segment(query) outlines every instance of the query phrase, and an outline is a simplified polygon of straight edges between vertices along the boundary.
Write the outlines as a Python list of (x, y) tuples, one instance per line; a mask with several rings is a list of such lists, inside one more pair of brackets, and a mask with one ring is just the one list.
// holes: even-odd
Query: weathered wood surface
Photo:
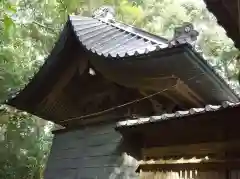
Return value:
[(207, 172), (200, 172), (196, 170), (183, 170), (176, 172), (168, 171), (164, 172), (160, 171), (156, 172), (142, 172), (140, 175), (140, 179), (240, 179), (240, 171), (238, 170), (234, 170), (226, 174), (226, 172), (209, 171)]
[(211, 142), (194, 144), (186, 145), (181, 145), (165, 146), (161, 147), (143, 148), (142, 151), (143, 158), (154, 159), (163, 158), (161, 157), (168, 158), (183, 156), (203, 156), (203, 157), (211, 155), (217, 155), (218, 157), (223, 155), (227, 152), (229, 154), (234, 153), (239, 153), (240, 149), (240, 140), (228, 140), (230, 141), (218, 142)]
[(54, 138), (52, 147), (47, 166), (45, 173), (45, 179), (106, 179), (110, 178), (114, 179), (121, 178), (135, 179), (138, 178), (138, 174), (135, 172), (137, 167), (137, 163), (135, 159), (129, 155), (126, 154), (124, 149), (122, 136), (114, 130), (114, 124), (104, 124), (106, 125), (91, 126), (93, 127), (83, 128), (79, 130), (56, 134)]
[(166, 172), (160, 172), (162, 171), (156, 172), (150, 172), (142, 173), (141, 175), (141, 179), (226, 179), (225, 177), (225, 173), (223, 172), (199, 172), (196, 170), (183, 170), (185, 171), (173, 172), (170, 171)]

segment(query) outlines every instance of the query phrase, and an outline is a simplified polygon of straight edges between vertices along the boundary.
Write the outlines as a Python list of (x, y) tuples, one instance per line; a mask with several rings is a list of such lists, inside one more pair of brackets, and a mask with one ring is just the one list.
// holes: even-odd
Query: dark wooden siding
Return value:
[(55, 135), (45, 174), (45, 179), (103, 179), (114, 178), (112, 179), (123, 178), (134, 179), (138, 178), (138, 174), (135, 171), (137, 167), (137, 163), (135, 159), (129, 155), (125, 154), (125, 145), (120, 134), (114, 130), (115, 124), (107, 124), (103, 125), (100, 125), (74, 131), (70, 131), (65, 133), (60, 133)]

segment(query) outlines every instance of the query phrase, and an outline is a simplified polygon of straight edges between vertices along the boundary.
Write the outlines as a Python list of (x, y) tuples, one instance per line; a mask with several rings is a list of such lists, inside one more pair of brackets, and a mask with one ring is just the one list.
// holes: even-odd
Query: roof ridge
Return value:
[[(136, 45), (129, 44), (125, 45), (124, 43), (129, 39), (124, 39), (124, 41), (117, 41), (120, 39), (111, 38), (106, 40), (111, 43), (105, 45), (108, 46), (105, 54), (101, 53), (101, 51), (96, 51), (100, 48), (106, 44), (101, 44), (102, 38), (97, 40), (94, 38), (95, 32), (86, 30), (84, 26), (87, 28), (89, 24), (93, 24), (97, 22), (100, 22), (99, 19), (94, 19), (90, 17), (78, 16), (69, 16), (69, 20), (65, 30), (66, 32), (70, 31), (75, 33), (76, 37), (82, 45), (83, 47), (87, 49), (86, 43), (90, 43), (94, 42), (93, 44), (100, 42), (101, 46), (96, 48), (92, 48), (88, 49), (93, 55), (97, 55), (103, 58), (114, 59), (118, 59), (120, 58), (126, 60), (132, 56), (140, 58), (131, 60), (138, 60), (144, 57), (151, 55), (155, 56), (162, 54), (167, 54), (173, 50), (177, 52), (186, 48), (198, 59), (202, 59), (201, 55), (193, 50), (192, 51), (192, 47), (189, 43), (169, 47), (168, 44), (165, 43), (161, 45), (157, 44), (151, 44), (150, 46), (145, 42), (148, 45), (142, 46), (138, 44)], [(120, 42), (123, 42), (120, 49), (125, 49), (125, 51), (118, 53), (111, 53), (110, 47), (111, 49), (115, 45), (111, 41), (116, 41), (118, 46)], [(121, 29), (124, 27), (116, 27), (116, 25), (108, 22), (101, 22), (107, 24), (115, 28), (112, 28), (119, 32), (114, 33), (115, 35), (123, 30), (129, 34), (135, 34), (132, 36), (136, 36), (136, 32), (129, 32), (125, 29)], [(7, 104), (7, 101), (13, 99), (19, 92), (23, 90), (26, 86), (22, 88), (18, 89), (16, 93), (15, 92), (12, 96), (3, 102)], [(89, 37), (86, 41), (79, 38), (79, 36), (85, 37), (84, 36), (87, 32)], [(144, 43), (143, 39), (140, 38), (135, 41), (136, 43), (141, 42), (139, 43)], [(77, 27), (81, 28), (79, 35), (76, 33)], [(207, 66), (212, 69), (211, 71), (215, 71), (209, 63)], [(37, 73), (38, 73), (40, 69), (30, 78), (29, 82)], [(65, 35), (60, 35), (61, 38), (65, 39)], [(132, 45), (135, 49), (129, 50)], [(97, 31), (99, 33), (105, 34), (105, 32)], [(223, 79), (224, 85), (228, 83)], [(230, 89), (233, 89), (228, 85), (226, 86)], [(217, 75), (218, 78), (222, 76)], [(107, 35), (106, 38), (109, 38)], [(207, 64), (207, 61), (204, 62)], [(87, 22), (91, 21), (91, 23)], [(203, 61), (205, 60), (200, 60)]]
[[(150, 41), (157, 44), (163, 44), (168, 43), (169, 40), (165, 38), (151, 33), (147, 31), (136, 27), (132, 25), (126, 24), (124, 22), (118, 21), (111, 22), (100, 18), (90, 17), (83, 16), (79, 15), (69, 15), (69, 19), (72, 20), (77, 19), (82, 20), (86, 20), (95, 19), (101, 22), (115, 27), (119, 29), (132, 34), (138, 36), (142, 38)], [(136, 30), (135, 32), (133, 31)]]
[[(74, 16), (69, 16), (69, 20), (73, 30), (80, 42), (86, 49), (91, 51), (91, 52), (100, 56), (115, 58), (147, 54), (153, 51), (158, 51), (159, 49), (168, 48), (168, 40), (151, 34), (140, 29), (118, 22), (112, 23), (102, 19), (90, 17), (86, 17), (78, 15), (72, 15)], [(99, 25), (94, 25), (100, 22), (109, 26), (114, 27), (117, 31), (114, 36), (107, 36), (105, 40), (101, 42), (100, 38), (96, 43), (93, 47), (85, 45), (95, 40), (96, 33), (100, 35), (105, 33), (100, 31), (95, 33), (88, 25), (96, 27)], [(121, 40), (122, 36), (120, 38), (114, 37), (118, 34), (123, 32), (128, 34), (131, 36), (135, 36), (137, 38), (133, 40), (129, 40), (129, 36), (128, 39)], [(87, 39), (82, 38), (86, 33), (91, 34)], [(130, 51), (135, 51), (132, 53), (128, 53), (130, 47), (135, 47)], [(105, 48), (106, 46), (105, 53), (101, 53), (101, 50)], [(115, 49), (122, 48), (121, 53)], [(140, 53), (138, 53), (140, 45), (141, 45)], [(85, 23), (81, 23), (82, 20)], [(148, 44), (149, 41), (152, 44)], [(143, 49), (145, 45), (145, 51)], [(134, 43), (137, 45), (132, 45)], [(89, 21), (90, 23), (86, 22)]]
[[(157, 44), (164, 44), (168, 42), (169, 40), (160, 36), (152, 34), (153, 33), (149, 33), (149, 32), (144, 30), (128, 24), (123, 23), (125, 22), (117, 21), (113, 22), (115, 23), (109, 22), (107, 21), (102, 19), (96, 18), (94, 18), (102, 22), (113, 26), (117, 28), (127, 32), (133, 34), (142, 38), (148, 40)], [(139, 32), (134, 32), (133, 29), (137, 31)], [(129, 28), (126, 28), (127, 27)], [(141, 34), (142, 33), (144, 34)]]

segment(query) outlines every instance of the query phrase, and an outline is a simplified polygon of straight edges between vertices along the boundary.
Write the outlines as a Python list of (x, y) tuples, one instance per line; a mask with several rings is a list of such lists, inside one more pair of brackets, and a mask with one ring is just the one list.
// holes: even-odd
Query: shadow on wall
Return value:
[(133, 140), (129, 141), (124, 140), (121, 134), (115, 131), (115, 122), (114, 124), (98, 126), (55, 135), (45, 174), (45, 179), (115, 179), (135, 179), (140, 178), (136, 172), (138, 165), (138, 157), (139, 149)]

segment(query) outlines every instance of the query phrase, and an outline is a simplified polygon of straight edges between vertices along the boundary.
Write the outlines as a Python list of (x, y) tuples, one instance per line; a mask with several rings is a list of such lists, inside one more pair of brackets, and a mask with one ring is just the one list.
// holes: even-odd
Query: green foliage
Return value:
[(5, 14), (4, 17), (4, 21), (3, 19), (4, 23), (4, 34), (8, 37), (12, 37), (15, 30), (15, 25), (13, 21), (9, 16)]
[[(134, 5), (126, 0), (121, 0), (118, 9), (118, 19), (125, 22), (126, 23), (132, 25), (136, 25), (136, 26), (142, 23), (144, 16), (143, 10), (142, 10), (141, 6)], [(129, 18), (130, 17), (132, 18)]]
[(238, 80), (239, 64), (238, 60), (239, 52), (234, 46), (233, 42), (226, 35), (225, 31), (218, 25), (216, 20), (214, 16), (207, 10), (205, 5), (203, 1), (183, 0), (145, 0), (140, 3), (131, 3), (124, 1), (120, 5), (120, 9), (123, 8), (124, 10), (117, 11), (120, 13), (119, 17), (120, 20), (129, 24), (133, 24), (146, 30), (157, 35), (170, 39), (173, 35), (173, 30), (175, 27), (180, 25), (184, 22), (189, 22), (193, 23), (196, 28), (200, 33), (197, 43), (203, 53), (205, 58), (214, 66), (226, 80), (235, 84), (233, 87), (236, 87), (236, 81)]
[[(205, 58), (228, 80), (235, 81), (239, 78), (237, 74), (240, 65), (239, 61), (239, 51), (235, 49), (231, 40), (227, 38), (223, 29), (217, 25), (216, 21), (212, 14), (208, 12), (202, 1), (186, 0), (99, 0), (0, 0), (0, 99), (6, 99), (9, 91), (24, 86), (32, 75), (38, 70), (51, 50), (63, 25), (66, 21), (69, 14), (78, 14), (87, 16), (91, 15), (92, 11), (101, 5), (105, 4), (114, 6), (117, 12), (116, 16), (117, 20), (132, 25), (142, 28), (152, 33), (168, 38), (172, 38), (174, 27), (180, 25), (185, 21), (193, 22), (195, 26), (200, 33), (197, 43), (203, 52)], [(51, 134), (45, 130), (52, 126), (33, 116), (9, 108), (0, 106), (0, 113), (0, 178), (17, 179), (38, 179), (42, 178), (42, 172), (45, 164), (51, 141)]]
[[(34, 14), (31, 14), (32, 10), (37, 9), (39, 4), (32, 1), (29, 4), (37, 6), (25, 6), (24, 2), (9, 3), (9, 1), (2, 1), (0, 4), (0, 60), (0, 101), (4, 100), (12, 89), (16, 89), (20, 88), (28, 82), (29, 76), (30, 78), (43, 62), (44, 57), (46, 56), (51, 49), (56, 39), (59, 29), (63, 23), (58, 23), (52, 28), (50, 23), (48, 30), (44, 27), (49, 23), (42, 15), (50, 16), (49, 12), (41, 13), (46, 10), (34, 11)], [(44, 122), (37, 118), (32, 116), (0, 105), (0, 169), (0, 178), (17, 179), (33, 178), (35, 179), (42, 178), (42, 173), (46, 160), (48, 154), (52, 136), (49, 132), (46, 133), (44, 129), (52, 127), (48, 123)], [(51, 8), (49, 4), (47, 11)], [(52, 13), (50, 17), (54, 17)], [(38, 125), (40, 121), (42, 125)]]
[(16, 179), (27, 178), (31, 178), (38, 179), (42, 178), (43, 169), (49, 152), (49, 148), (51, 143), (51, 134), (45, 133), (44, 129), (51, 126), (45, 126), (44, 122), (39, 123), (39, 119), (35, 117), (25, 113), (16, 111), (8, 108), (8, 107), (1, 106), (0, 115), (0, 157), (0, 178)]

